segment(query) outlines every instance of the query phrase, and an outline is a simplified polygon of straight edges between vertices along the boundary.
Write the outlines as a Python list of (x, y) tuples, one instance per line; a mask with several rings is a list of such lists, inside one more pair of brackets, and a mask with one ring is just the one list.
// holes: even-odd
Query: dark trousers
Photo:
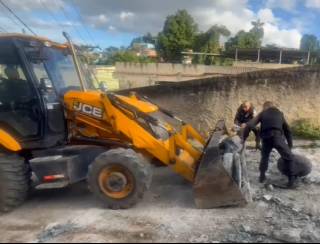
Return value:
[(285, 141), (284, 137), (281, 135), (277, 135), (262, 140), (262, 157), (260, 165), (260, 172), (263, 174), (267, 172), (269, 164), (269, 161), (270, 155), (273, 149), (276, 149), (279, 153), (284, 161), (285, 167), (289, 177), (293, 175), (292, 168), (294, 157), (288, 145)]
[(261, 140), (260, 136), (260, 132), (258, 128), (256, 128), (252, 129), (252, 130), (255, 135), (256, 140), (255, 140), (257, 145), (259, 145)]
[[(260, 131), (259, 128), (256, 127), (250, 130), (255, 134), (255, 137), (256, 145), (260, 145), (261, 139), (260, 135)], [(244, 129), (241, 129), (239, 133), (239, 135), (242, 139), (243, 135)]]

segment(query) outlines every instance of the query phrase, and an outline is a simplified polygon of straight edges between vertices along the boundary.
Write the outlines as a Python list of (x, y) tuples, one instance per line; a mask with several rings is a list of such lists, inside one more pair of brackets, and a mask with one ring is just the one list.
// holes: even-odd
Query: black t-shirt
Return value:
[(284, 114), (278, 109), (274, 107), (270, 107), (272, 108), (267, 109), (262, 112), (255, 118), (249, 122), (247, 127), (245, 128), (244, 135), (244, 139), (248, 139), (247, 138), (251, 130), (256, 127), (260, 122), (261, 126), (261, 137), (262, 139), (266, 139), (275, 136), (281, 136), (285, 135), (286, 138), (290, 147), (292, 147), (292, 134), (290, 130), (289, 126), (286, 120), (285, 119)]
[(237, 125), (245, 124), (252, 120), (254, 117), (254, 107), (251, 107), (249, 111), (244, 111), (243, 106), (242, 104), (238, 109), (237, 113), (235, 117), (234, 123)]

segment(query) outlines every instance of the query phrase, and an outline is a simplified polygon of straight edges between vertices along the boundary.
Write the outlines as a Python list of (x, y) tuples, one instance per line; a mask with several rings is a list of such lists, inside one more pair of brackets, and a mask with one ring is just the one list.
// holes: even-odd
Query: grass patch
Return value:
[(320, 126), (316, 124), (311, 121), (306, 119), (301, 119), (303, 120), (299, 120), (293, 123), (292, 127), (293, 135), (298, 138), (305, 139), (316, 140), (320, 140)]

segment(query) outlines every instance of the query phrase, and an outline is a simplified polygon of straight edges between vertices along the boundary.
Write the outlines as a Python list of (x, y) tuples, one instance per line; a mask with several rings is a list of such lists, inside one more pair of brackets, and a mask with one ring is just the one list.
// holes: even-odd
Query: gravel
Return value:
[[(137, 242), (141, 243), (154, 242), (187, 242), (196, 243), (203, 242), (207, 243), (234, 242), (246, 243), (251, 242), (265, 243), (278, 242), (320, 242), (320, 187), (320, 148), (303, 146), (308, 142), (299, 142), (299, 147), (294, 152), (303, 154), (313, 161), (314, 170), (308, 178), (303, 180), (297, 190), (287, 190), (278, 188), (268, 189), (258, 182), (258, 162), (260, 157), (259, 152), (252, 150), (247, 151), (248, 165), (248, 171), (254, 196), (254, 202), (243, 208), (227, 208), (207, 210), (196, 209), (193, 200), (192, 185), (166, 168), (157, 168), (151, 189), (142, 202), (132, 209), (120, 211), (114, 211), (102, 208), (101, 204), (94, 199), (88, 190), (85, 182), (60, 190), (47, 190), (35, 192), (23, 206), (11, 213), (0, 216), (0, 242), (86, 242), (90, 243), (97, 242), (109, 243), (114, 242)], [(268, 177), (270, 182), (276, 182), (287, 181), (278, 172), (276, 166), (277, 154), (273, 153)]]

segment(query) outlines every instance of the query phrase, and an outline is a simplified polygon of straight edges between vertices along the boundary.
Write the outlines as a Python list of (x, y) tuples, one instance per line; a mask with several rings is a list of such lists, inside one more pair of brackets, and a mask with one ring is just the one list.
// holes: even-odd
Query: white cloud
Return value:
[(267, 7), (270, 8), (274, 9), (275, 8), (283, 9), (287, 11), (294, 11), (296, 9), (298, 2), (298, 0), (268, 0), (266, 4)]
[(278, 23), (279, 19), (277, 19), (274, 15), (272, 10), (267, 8), (259, 10), (259, 11), (257, 15), (260, 20), (265, 23), (271, 23), (275, 24)]
[(218, 25), (224, 25), (230, 30), (232, 34), (236, 34), (240, 30), (244, 30), (248, 31), (252, 27), (251, 22), (255, 17), (254, 13), (250, 10), (245, 8), (237, 12), (229, 11), (221, 11), (214, 9), (200, 10), (194, 14), (196, 20), (199, 24), (200, 29), (204, 31), (208, 29), (213, 25), (217, 24)]
[(249, 31), (252, 27), (251, 21), (258, 19), (265, 23), (264, 29), (265, 33), (263, 43), (264, 45), (269, 44), (275, 44), (282, 47), (295, 48), (299, 48), (300, 44), (301, 36), (302, 36), (299, 30), (295, 28), (292, 29), (288, 28), (281, 28), (279, 25), (280, 19), (276, 18), (272, 10), (266, 8), (261, 10), (256, 14), (250, 10), (244, 7), (236, 12), (228, 11), (219, 11), (214, 9), (202, 10), (194, 14), (196, 21), (200, 23), (200, 28), (204, 30), (215, 24), (225, 25), (232, 33), (234, 35), (241, 30)]
[(278, 46), (282, 47), (295, 48), (299, 48), (302, 35), (297, 29), (281, 29), (277, 26), (270, 23), (266, 23), (264, 27), (265, 35), (263, 42), (263, 44), (275, 44)]
[(102, 14), (95, 16), (91, 16), (87, 18), (87, 20), (91, 25), (92, 26), (97, 28), (105, 26), (109, 21), (109, 19), (106, 15)]
[(257, 18), (259, 18), (264, 24), (264, 36), (263, 45), (270, 44), (275, 44), (278, 46), (282, 47), (295, 48), (299, 48), (302, 35), (298, 29), (296, 28), (291, 29), (289, 28), (281, 28), (279, 24), (281, 20), (275, 17), (274, 13), (271, 9), (265, 8), (266, 9), (261, 9), (257, 14)]
[(120, 17), (121, 21), (126, 21), (135, 16), (135, 14), (131, 12), (126, 12), (124, 11), (120, 13)]
[[(248, 0), (178, 0), (174, 1), (170, 0), (123, 0), (119, 1), (91, 0), (78, 0), (73, 2), (75, 2), (85, 22), (92, 27), (104, 31), (111, 31), (119, 33), (142, 34), (149, 32), (156, 34), (162, 29), (166, 16), (173, 14), (179, 9), (186, 9), (194, 18), (198, 24), (201, 31), (205, 31), (213, 25), (225, 25), (231, 32), (234, 35), (241, 30), (249, 31), (252, 27), (251, 22), (258, 19), (265, 23), (265, 33), (264, 44), (276, 44), (280, 46), (293, 47), (299, 47), (301, 35), (299, 29), (302, 25), (301, 21), (291, 22), (285, 25), (283, 20), (274, 16), (273, 8), (280, 8), (289, 11), (294, 11), (299, 2), (304, 3), (308, 7), (313, 8), (320, 7), (320, 0), (265, 0), (265, 6), (255, 14), (249, 7)], [(61, 36), (61, 26), (68, 31), (72, 31), (72, 25), (76, 26), (81, 24), (70, 14), (69, 21), (64, 21), (61, 25), (57, 26), (46, 18), (41, 21), (29, 12), (35, 10), (44, 10), (43, 3), (53, 11), (56, 10), (56, 16), (59, 16), (58, 12), (63, 5), (69, 14), (73, 13), (69, 1), (63, 0), (7, 0), (6, 2), (13, 8), (17, 10), (20, 16), (24, 18), (27, 23), (34, 27), (36, 32), (47, 34), (49, 38)]]
[(8, 6), (16, 10), (21, 11), (19, 10), (26, 11), (38, 10), (42, 10), (45, 8), (49, 9), (52, 11), (58, 11), (62, 8), (61, 7), (65, 6), (65, 2), (62, 0), (7, 0), (6, 2)]
[(306, 0), (306, 7), (309, 8), (313, 8), (320, 9), (320, 0)]

